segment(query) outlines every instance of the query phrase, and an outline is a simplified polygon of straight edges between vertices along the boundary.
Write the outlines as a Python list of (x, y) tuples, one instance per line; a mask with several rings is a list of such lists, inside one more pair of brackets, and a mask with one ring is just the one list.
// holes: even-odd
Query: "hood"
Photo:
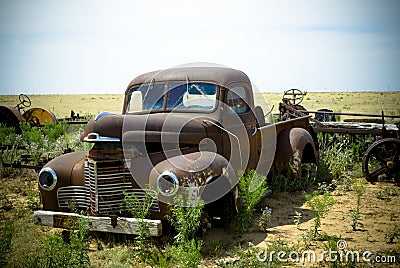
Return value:
[(96, 133), (101, 136), (106, 137), (121, 138), (122, 128), (124, 119), (124, 115), (108, 114), (101, 116), (97, 116), (91, 119), (87, 124), (83, 133), (80, 138), (81, 141), (91, 133)]
[(178, 132), (180, 142), (189, 143), (198, 143), (207, 136), (206, 126), (203, 120), (207, 117), (198, 117), (194, 114), (162, 113), (154, 113), (152, 114), (137, 114), (121, 115), (109, 114), (96, 118), (90, 120), (87, 125), (84, 132), (81, 137), (81, 141), (90, 133), (96, 133), (103, 137), (117, 138), (130, 142), (143, 141), (145, 137), (146, 142), (162, 142), (176, 141)]

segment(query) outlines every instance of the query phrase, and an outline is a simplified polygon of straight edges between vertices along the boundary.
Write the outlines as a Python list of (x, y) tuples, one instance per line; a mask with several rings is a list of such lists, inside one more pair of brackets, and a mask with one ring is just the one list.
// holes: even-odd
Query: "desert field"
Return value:
[[(382, 110), (386, 115), (400, 115), (400, 91), (396, 92), (308, 92), (303, 100), (302, 104), (306, 109), (311, 111), (326, 108), (333, 110), (335, 112), (358, 113), (381, 114)], [(69, 117), (71, 110), (82, 115), (95, 115), (103, 111), (107, 111), (115, 113), (121, 113), (124, 99), (124, 94), (86, 94), (74, 95), (71, 94), (67, 95), (30, 95), (31, 103), (31, 107), (36, 107), (43, 108), (52, 112), (59, 118)], [(278, 105), (282, 98), (282, 93), (264, 93), (255, 96), (256, 102), (266, 102), (270, 107), (274, 106), (273, 113), (278, 113)], [(18, 96), (14, 95), (0, 95), (0, 105), (4, 105), (15, 106), (18, 102)], [(263, 107), (265, 111), (270, 110), (270, 108)], [(343, 116), (340, 118), (347, 118), (347, 116)]]

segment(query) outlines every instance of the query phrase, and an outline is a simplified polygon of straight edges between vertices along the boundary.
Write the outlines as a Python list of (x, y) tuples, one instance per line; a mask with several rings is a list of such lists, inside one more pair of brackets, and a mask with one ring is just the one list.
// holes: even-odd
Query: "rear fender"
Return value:
[(277, 148), (275, 158), (275, 164), (279, 166), (280, 165), (287, 166), (288, 164), (293, 165), (293, 174), (295, 178), (301, 176), (301, 163), (309, 162), (310, 163), (316, 163), (318, 166), (319, 160), (317, 147), (310, 133), (306, 130), (302, 128), (292, 128), (290, 129), (286, 129), (280, 132), (278, 136), (277, 144)]

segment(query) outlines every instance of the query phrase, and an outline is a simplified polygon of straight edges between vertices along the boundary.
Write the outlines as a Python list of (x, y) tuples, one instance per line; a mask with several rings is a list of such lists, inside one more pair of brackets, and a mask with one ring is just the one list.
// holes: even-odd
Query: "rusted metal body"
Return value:
[(55, 115), (51, 112), (42, 108), (32, 108), (24, 112), (23, 116), (28, 123), (32, 126), (42, 126), (46, 124), (56, 124), (58, 121)]
[[(133, 194), (142, 202), (147, 194), (155, 195), (157, 199), (151, 206), (148, 218), (154, 220), (165, 220), (165, 215), (170, 214), (169, 206), (177, 195), (191, 195), (200, 197), (205, 201), (207, 213), (217, 216), (222, 212), (221, 208), (229, 204), (238, 210), (241, 204), (237, 194), (237, 171), (256, 169), (268, 174), (271, 166), (295, 163), (300, 167), (301, 162), (318, 162), (318, 147), (309, 124), (309, 116), (289, 120), (277, 123), (265, 123), (261, 107), (255, 107), (251, 83), (246, 74), (234, 69), (215, 67), (191, 67), (171, 69), (144, 74), (132, 80), (125, 93), (125, 99), (122, 115), (102, 113), (89, 121), (80, 140), (94, 144), (91, 151), (66, 154), (54, 159), (45, 165), (39, 175), (39, 188), (44, 211), (35, 212), (36, 222), (48, 215), (58, 216), (69, 211), (68, 204), (73, 203), (75, 207), (85, 212), (92, 217), (130, 217), (129, 211), (124, 208), (124, 196)], [(54, 227), (63, 227), (56, 221), (50, 221)], [(133, 229), (125, 229), (119, 232), (136, 233)], [(300, 177), (300, 169), (294, 176)], [(141, 109), (135, 110), (135, 105), (139, 105)], [(139, 102), (135, 100), (136, 95), (140, 97)]]
[(22, 115), (16, 108), (9, 106), (0, 106), (0, 116), (1, 120), (0, 123), (5, 125), (8, 126), (18, 128), (20, 122), (24, 122), (26, 121), (24, 117)]

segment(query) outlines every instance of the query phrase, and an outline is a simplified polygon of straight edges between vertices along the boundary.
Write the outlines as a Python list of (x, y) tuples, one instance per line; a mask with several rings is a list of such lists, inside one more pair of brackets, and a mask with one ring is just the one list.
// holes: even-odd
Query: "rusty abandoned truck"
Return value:
[[(181, 67), (143, 74), (135, 78), (126, 88), (123, 110), (121, 115), (104, 112), (89, 121), (80, 140), (94, 144), (89, 152), (75, 152), (62, 155), (48, 162), (40, 171), (38, 180), (42, 209), (34, 213), (35, 223), (55, 227), (64, 227), (69, 218), (86, 217), (93, 231), (133, 234), (137, 233), (138, 219), (134, 218), (126, 208), (126, 196), (134, 195), (140, 203), (149, 195), (155, 197), (145, 221), (152, 236), (162, 235), (162, 223), (170, 213), (170, 207), (176, 196), (195, 197), (204, 200), (206, 214), (218, 217), (228, 205), (236, 211), (240, 210), (241, 201), (238, 195), (238, 172), (252, 170), (265, 175), (272, 172), (280, 165), (291, 165), (293, 179), (299, 179), (301, 175), (301, 163), (308, 162), (318, 163), (318, 145), (309, 123), (309, 116), (278, 122), (267, 122), (262, 107), (254, 105), (254, 96), (251, 81), (243, 71), (222, 67)], [(71, 204), (82, 213), (71, 211)]]

